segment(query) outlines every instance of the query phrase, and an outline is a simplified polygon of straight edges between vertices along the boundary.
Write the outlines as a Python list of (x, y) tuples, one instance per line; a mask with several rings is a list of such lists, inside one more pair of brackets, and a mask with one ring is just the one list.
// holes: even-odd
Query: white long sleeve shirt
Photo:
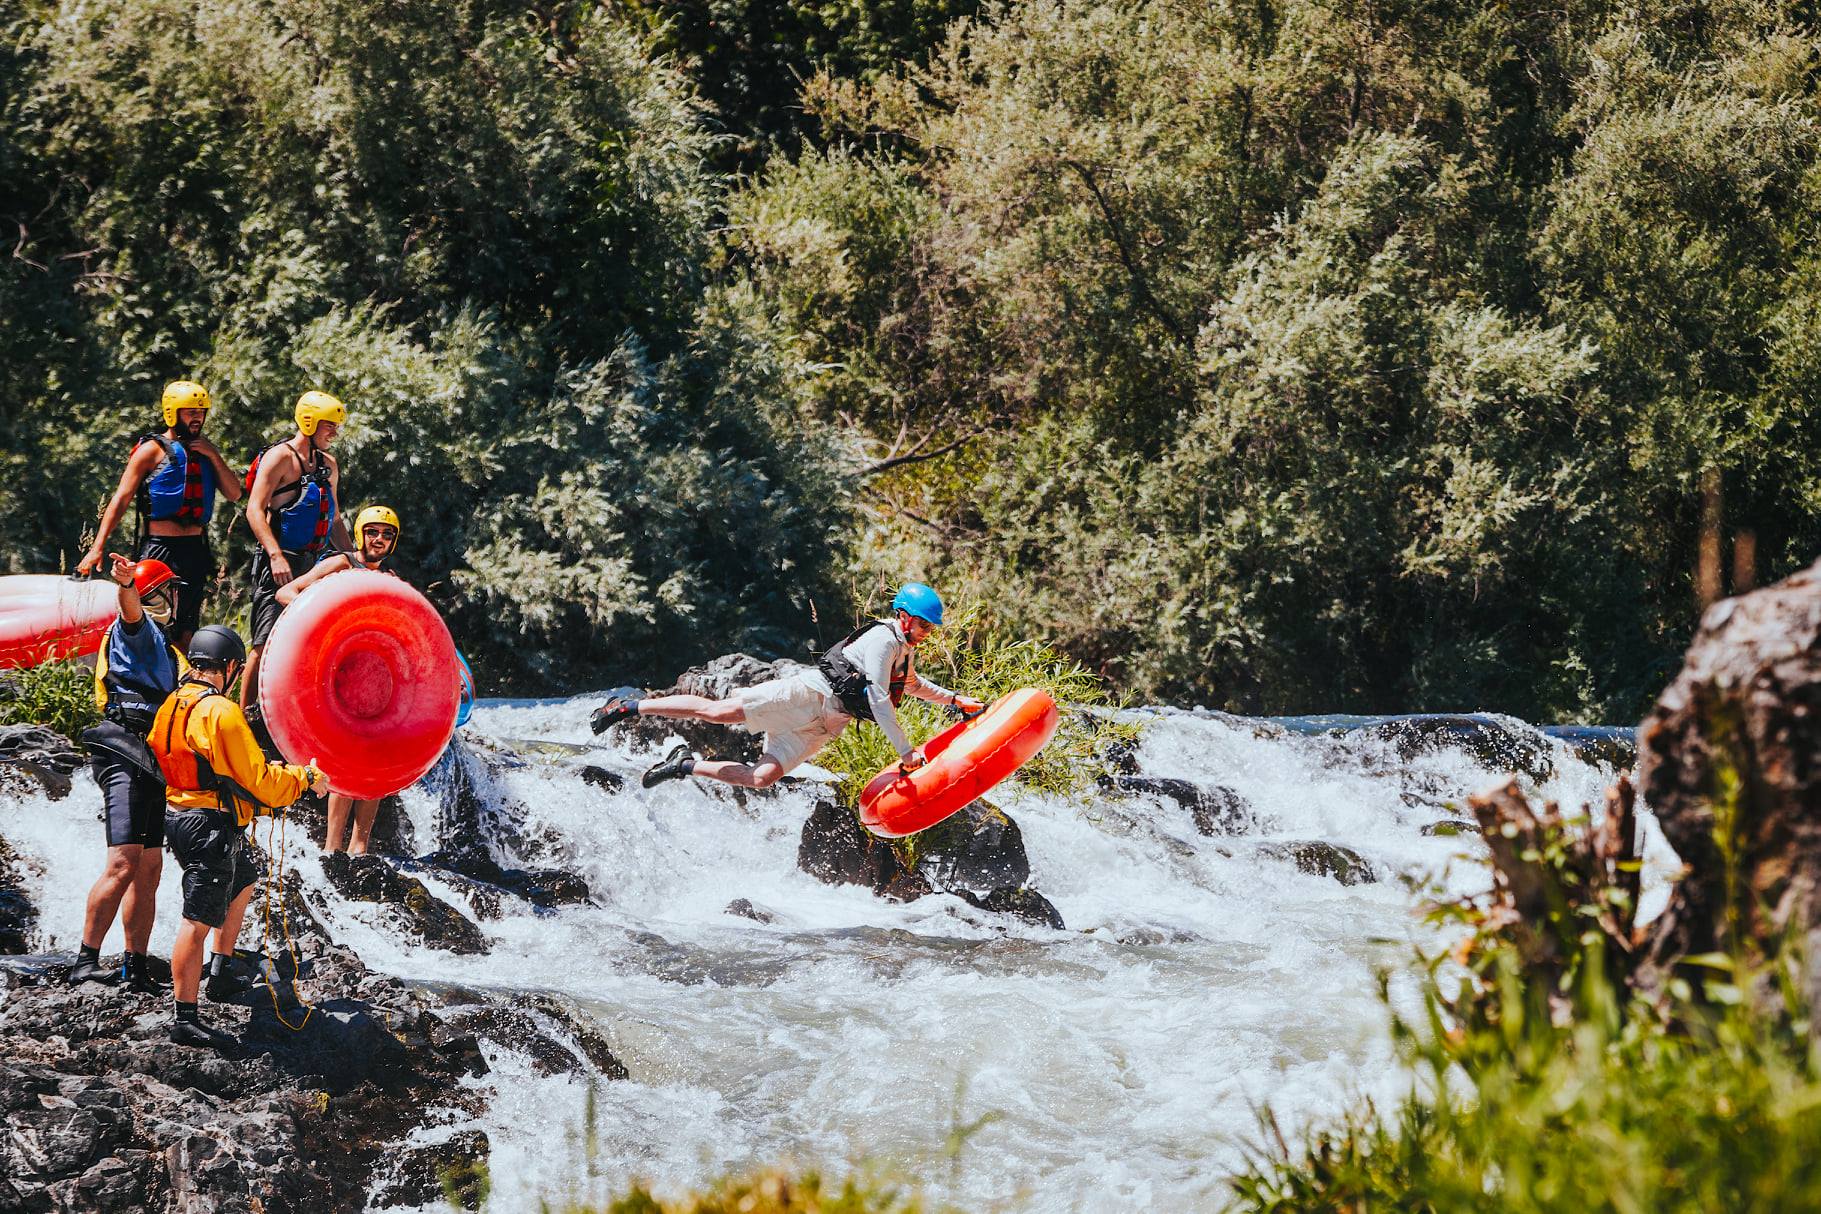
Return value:
[(913, 749), (904, 733), (891, 700), (889, 689), (895, 672), (902, 672), (905, 694), (933, 702), (954, 702), (955, 693), (918, 675), (913, 668), (913, 647), (895, 618), (884, 622), (884, 627), (870, 629), (844, 649), (845, 656), (867, 679), (867, 697), (874, 718), (902, 759)]

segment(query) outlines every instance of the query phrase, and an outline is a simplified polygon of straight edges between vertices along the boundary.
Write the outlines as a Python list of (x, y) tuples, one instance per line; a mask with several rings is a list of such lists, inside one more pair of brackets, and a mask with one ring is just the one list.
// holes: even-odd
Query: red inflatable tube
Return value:
[(861, 821), (873, 834), (889, 838), (906, 836), (933, 826), (982, 796), (1025, 764), (1054, 736), (1060, 719), (1054, 700), (1041, 689), (1024, 688), (1003, 697), (979, 715), (951, 726), (923, 746), (928, 763), (907, 775), (896, 763), (881, 771), (861, 793)]
[(263, 651), (259, 673), (259, 703), (274, 741), (289, 759), (301, 763), (314, 758), (328, 776), (331, 790), (358, 799), (376, 799), (410, 786), (436, 762), (453, 734), (461, 686), (459, 658), (447, 627), (429, 601), (402, 580), (383, 573), (355, 570), (330, 576), (306, 589), (280, 616)]
[(0, 668), (30, 667), (46, 661), (90, 654), (97, 650), (118, 612), (117, 586), (109, 580), (81, 581), (54, 574), (50, 575), (19, 575), (0, 577)]

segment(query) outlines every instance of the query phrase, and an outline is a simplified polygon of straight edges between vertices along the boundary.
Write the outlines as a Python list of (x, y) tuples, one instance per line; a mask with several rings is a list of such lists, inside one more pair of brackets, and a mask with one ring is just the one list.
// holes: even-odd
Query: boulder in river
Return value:
[(1118, 775), (1106, 781), (1106, 786), (1128, 795), (1149, 797), (1162, 802), (1171, 802), (1188, 811), (1198, 832), (1207, 837), (1242, 835), (1261, 829), (1261, 818), (1251, 804), (1241, 793), (1225, 785), (1201, 785), (1179, 778), (1136, 775)]
[(337, 891), (352, 901), (383, 904), (389, 918), (427, 946), (460, 954), (487, 953), (489, 942), (477, 926), (449, 904), (431, 894), (423, 882), (404, 873), (381, 856), (335, 853), (323, 856), (323, 871)]
[(1546, 779), (1554, 772), (1554, 760), (1546, 740), (1538, 731), (1522, 723), (1476, 714), (1417, 714), (1368, 723), (1352, 730), (1349, 736), (1377, 738), (1390, 743), (1401, 758), (1408, 759), (1449, 749), (1462, 750), (1484, 766), (1496, 771), (1521, 773), (1536, 781)]
[(1310, 875), (1330, 878), (1345, 886), (1375, 883), (1379, 879), (1372, 865), (1351, 848), (1321, 840), (1260, 843), (1256, 849), (1258, 854), (1290, 862), (1300, 871)]
[(38, 912), (27, 891), (24, 880), (23, 863), (4, 839), (0, 837), (0, 954), (23, 954), (29, 950), (38, 922)]
[(1047, 899), (1026, 887), (1031, 866), (1016, 821), (985, 802), (977, 802), (929, 830), (901, 842), (882, 839), (863, 828), (854, 812), (830, 796), (818, 801), (804, 825), (799, 850), (798, 867), (829, 884), (860, 884), (891, 900), (908, 901), (936, 891), (952, 893), (981, 909), (1014, 915), (1045, 926), (1063, 927), (1061, 916)]
[(0, 777), (19, 787), (35, 785), (54, 801), (68, 796), (72, 788), (71, 773), (86, 762), (86, 756), (76, 743), (51, 729), (33, 724), (0, 725)]
[(1720, 951), (1754, 962), (1776, 955), (1787, 938), (1799, 941), (1809, 957), (1809, 1000), (1821, 1003), (1821, 896), (1821, 568), (1820, 563), (1781, 582), (1708, 608), (1679, 673), (1659, 698), (1639, 731), (1638, 790), (1688, 871), (1675, 885), (1664, 911), (1653, 921), (1640, 975), (1642, 986), (1653, 989), (1667, 979), (1679, 957)]

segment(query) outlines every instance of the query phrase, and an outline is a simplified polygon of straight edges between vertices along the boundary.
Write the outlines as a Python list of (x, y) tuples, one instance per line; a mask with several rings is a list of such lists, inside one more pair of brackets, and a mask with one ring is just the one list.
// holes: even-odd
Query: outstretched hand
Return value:
[(901, 770), (906, 773), (917, 770), (926, 764), (927, 760), (921, 748), (914, 748), (901, 759)]
[(134, 584), (135, 563), (116, 553), (109, 555), (110, 562), (109, 575), (113, 581), (122, 586), (130, 586)]

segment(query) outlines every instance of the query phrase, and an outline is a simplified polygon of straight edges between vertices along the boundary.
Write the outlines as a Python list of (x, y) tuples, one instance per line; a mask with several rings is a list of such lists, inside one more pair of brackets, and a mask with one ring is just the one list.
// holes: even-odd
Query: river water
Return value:
[[(733, 1171), (785, 1161), (840, 1172), (859, 1166), (920, 1183), (927, 1198), (973, 1211), (1204, 1210), (1221, 1204), (1224, 1178), (1257, 1142), (1261, 1108), (1292, 1128), (1407, 1088), (1390, 1044), (1376, 975), (1389, 971), (1392, 1003), (1414, 1011), (1413, 953), (1443, 944), (1417, 913), (1424, 886), (1465, 893), (1485, 884), (1473, 839), (1423, 833), (1465, 796), (1506, 778), (1500, 763), (1451, 744), (1400, 748), (1376, 730), (1322, 731), (1351, 721), (1268, 723), (1168, 710), (1142, 712), (1141, 771), (1233, 788), (1255, 808), (1261, 825), (1244, 838), (1204, 838), (1176, 802), (1144, 797), (1067, 801), (1009, 792), (996, 799), (1021, 825), (1036, 887), (1068, 923), (1060, 932), (976, 910), (950, 895), (893, 905), (860, 888), (826, 886), (797, 870), (797, 846), (814, 787), (746, 801), (692, 783), (636, 788), (650, 755), (612, 746), (561, 754), (526, 740), (593, 746), (583, 700), (482, 704), (463, 734), (523, 757), (494, 776), (494, 793), (524, 806), (519, 836), (542, 841), (533, 864), (565, 866), (588, 879), (594, 903), (540, 914), (525, 906), (483, 924), (490, 954), (461, 958), (402, 940), (380, 907), (337, 899), (300, 830), (283, 841), (288, 861), (319, 896), (333, 932), (375, 968), (429, 983), (570, 995), (604, 1033), (632, 1075), (621, 1083), (539, 1075), (524, 1056), (491, 1045), (484, 1128), (492, 1139), (493, 1211), (537, 1210), (540, 1199), (605, 1198), (636, 1177), (673, 1194)], [(0, 799), (0, 830), (32, 867), (46, 950), (73, 950), (86, 890), (99, 868), (98, 794), (82, 773), (67, 801)], [(1566, 805), (1597, 801), (1614, 768), (1511, 720), (1500, 727), (1541, 757), (1530, 785)], [(1381, 879), (1352, 887), (1301, 871), (1259, 843), (1322, 840), (1356, 851)], [(439, 798), (423, 785), (404, 796), (419, 841), (437, 839)], [(166, 954), (176, 924), (178, 871), (168, 864), (153, 951)], [(1658, 898), (1674, 860), (1646, 814), (1648, 887)], [(633, 776), (629, 790), (612, 794), (579, 778), (582, 760)], [(765, 925), (726, 911), (737, 897), (774, 916)], [(456, 907), (465, 901), (431, 873), (419, 874)]]

